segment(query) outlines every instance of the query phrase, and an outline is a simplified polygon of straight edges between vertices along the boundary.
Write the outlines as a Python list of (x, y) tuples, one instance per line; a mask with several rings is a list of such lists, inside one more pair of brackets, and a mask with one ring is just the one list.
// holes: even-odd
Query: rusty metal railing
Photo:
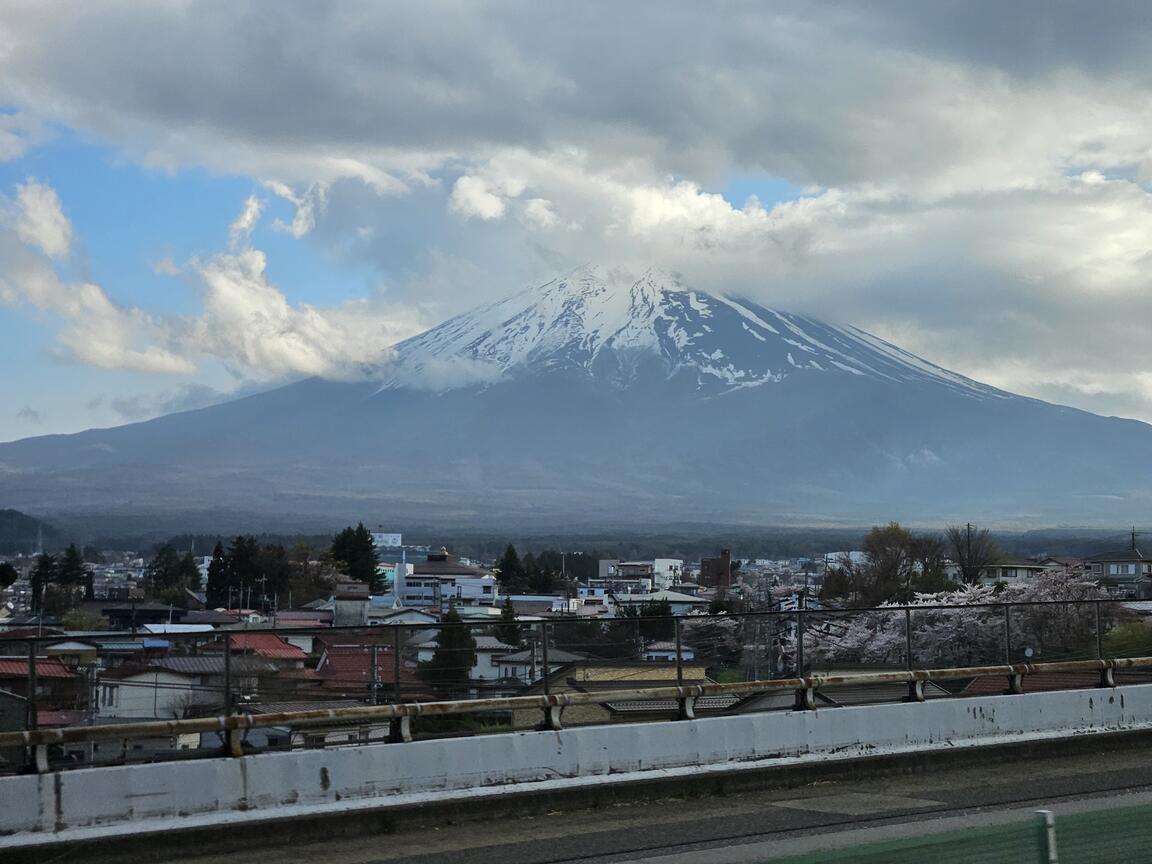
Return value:
[(925, 683), (1003, 676), (1007, 679), (1005, 693), (1022, 693), (1025, 676), (1042, 673), (1099, 672), (1099, 687), (1115, 687), (1114, 670), (1152, 668), (1152, 656), (1039, 663), (891, 671), (856, 674), (816, 674), (804, 677), (739, 682), (652, 687), (454, 701), (391, 704), (262, 714), (229, 714), (224, 716), (30, 730), (0, 733), (0, 748), (28, 748), (38, 771), (49, 771), (47, 748), (56, 745), (116, 740), (120, 741), (198, 733), (220, 733), (226, 738), (228, 756), (243, 757), (242, 736), (246, 730), (264, 727), (296, 728), (389, 722), (391, 741), (402, 742), (412, 741), (412, 718), (527, 710), (543, 711), (541, 729), (561, 730), (564, 707), (655, 700), (675, 700), (680, 720), (695, 720), (695, 702), (701, 697), (795, 691), (797, 710), (816, 709), (815, 693), (825, 688), (874, 684), (908, 684), (907, 702), (923, 702)]

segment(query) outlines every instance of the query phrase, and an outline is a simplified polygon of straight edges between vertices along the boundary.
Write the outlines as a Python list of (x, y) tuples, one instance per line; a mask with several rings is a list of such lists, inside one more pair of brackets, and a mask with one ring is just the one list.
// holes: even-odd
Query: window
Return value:
[(500, 664), (499, 659), (496, 655), (490, 655), (490, 664), (492, 667), (499, 668)]

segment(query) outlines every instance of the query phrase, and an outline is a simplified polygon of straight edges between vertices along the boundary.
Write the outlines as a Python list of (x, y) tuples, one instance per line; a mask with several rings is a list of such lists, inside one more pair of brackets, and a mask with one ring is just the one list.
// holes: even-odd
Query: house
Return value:
[(638, 608), (646, 604), (661, 603), (668, 602), (673, 615), (680, 616), (689, 614), (695, 611), (700, 612), (706, 612), (711, 603), (708, 599), (696, 596), (665, 590), (646, 594), (614, 594), (610, 599), (618, 611), (627, 608)]
[[(645, 645), (643, 653), (643, 659), (652, 662), (677, 662), (677, 647), (674, 642), (658, 641)], [(695, 660), (695, 649), (682, 645), (679, 653), (681, 661), (690, 661)]]
[(587, 655), (577, 654), (550, 647), (549, 653), (547, 673), (544, 668), (542, 650), (534, 644), (528, 648), (498, 657), (500, 675), (500, 679), (506, 681), (518, 681), (521, 685), (529, 686), (539, 681), (547, 674), (552, 674), (564, 666), (589, 660)]
[(263, 659), (272, 663), (280, 670), (295, 669), (303, 669), (307, 656), (306, 652), (296, 645), (292, 645), (275, 633), (257, 633), (233, 632), (204, 648), (208, 652), (219, 652), (223, 650), (226, 638), (233, 655), (249, 655)]
[[(492, 636), (478, 635), (474, 637), (476, 645), (474, 662), (469, 672), (469, 679), (474, 682), (497, 681), (501, 679), (501, 657), (518, 651), (517, 647), (503, 642)], [(433, 639), (410, 646), (416, 651), (418, 663), (427, 663), (431, 661), (438, 647), (437, 641)]]
[(1046, 563), (1023, 559), (1007, 559), (988, 566), (983, 570), (980, 581), (983, 585), (993, 585), (1003, 582), (1011, 584), (1031, 579), (1046, 572), (1063, 569), (1062, 565)]
[(700, 564), (700, 576), (699, 581), (700, 585), (715, 587), (725, 592), (731, 586), (732, 574), (732, 564), (731, 553), (729, 549), (722, 549), (718, 558), (702, 558)]
[[(35, 659), (35, 696), (39, 707), (73, 708), (80, 704), (84, 694), (83, 677), (58, 658), (38, 655)], [(23, 696), (28, 693), (29, 675), (29, 655), (0, 657), (0, 689)]]
[(457, 556), (452, 555), (443, 548), (437, 553), (429, 553), (425, 561), (413, 563), (412, 574), (399, 578), (395, 590), (403, 606), (423, 608), (434, 607), (440, 608), (451, 603), (463, 604), (494, 605), (500, 601), (496, 577), (491, 571), (461, 562)]
[[(243, 656), (230, 658), (227, 671), (224, 657), (220, 654), (201, 654), (188, 656), (170, 656), (150, 661), (144, 669), (164, 671), (193, 678), (198, 692), (206, 694), (204, 699), (218, 705), (222, 703), (227, 673), (230, 673), (233, 700), (256, 699), (265, 687), (273, 687), (278, 670), (275, 664), (257, 657)], [(121, 667), (127, 674), (132, 671), (131, 667)]]
[(407, 661), (397, 657), (391, 645), (335, 644), (327, 646), (316, 668), (321, 690), (327, 698), (340, 697), (368, 701), (372, 698), (374, 686), (380, 702), (393, 701), (399, 696), (400, 701), (426, 700), (432, 697), (426, 684), (417, 677)]
[(1152, 599), (1152, 557), (1147, 556), (1137, 545), (1134, 536), (1129, 547), (1088, 557), (1085, 562), (1086, 575), (1094, 579), (1114, 597), (1122, 599)]
[(191, 716), (195, 707), (220, 707), (224, 703), (222, 688), (210, 691), (200, 687), (201, 677), (193, 673), (146, 667), (122, 666), (116, 669), (101, 672), (97, 679), (97, 695), (96, 716), (103, 721), (111, 718), (139, 720), (166, 719), (179, 719)]
[(223, 627), (238, 624), (238, 617), (234, 614), (227, 613), (213, 609), (200, 609), (198, 610), (189, 610), (183, 618), (181, 623), (188, 624), (205, 624), (214, 627)]
[(398, 607), (369, 612), (367, 623), (371, 626), (384, 626), (407, 625), (413, 624), (426, 626), (435, 625), (439, 619), (437, 615), (424, 609)]
[(169, 652), (172, 643), (168, 640), (150, 637), (138, 638), (110, 638), (94, 637), (93, 640), (104, 668), (114, 668), (128, 663), (145, 664), (148, 660), (161, 658)]
[(148, 624), (180, 623), (187, 614), (186, 610), (162, 603), (148, 602), (131, 602), (127, 604), (115, 605), (106, 605), (100, 608), (100, 614), (109, 620), (110, 629), (125, 631), (134, 630)]

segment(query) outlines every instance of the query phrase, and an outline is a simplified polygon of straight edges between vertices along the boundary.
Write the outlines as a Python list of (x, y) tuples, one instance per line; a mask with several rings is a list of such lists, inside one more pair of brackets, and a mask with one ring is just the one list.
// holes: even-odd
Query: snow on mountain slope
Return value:
[(461, 315), (398, 345), (395, 358), (386, 371), (381, 389), (409, 386), (438, 390), (496, 381), (553, 369), (577, 370), (599, 378), (609, 368), (613, 384), (628, 383), (619, 371), (646, 357), (659, 358), (667, 375), (693, 371), (700, 389), (717, 392), (768, 384), (801, 372), (863, 376), (895, 382), (931, 382), (978, 397), (1007, 398), (1007, 394), (930, 363), (858, 328), (831, 325), (808, 317), (768, 309), (746, 300), (726, 298), (690, 289), (671, 276), (651, 270), (635, 281), (615, 271), (603, 276), (594, 268), (584, 267), (567, 276)]

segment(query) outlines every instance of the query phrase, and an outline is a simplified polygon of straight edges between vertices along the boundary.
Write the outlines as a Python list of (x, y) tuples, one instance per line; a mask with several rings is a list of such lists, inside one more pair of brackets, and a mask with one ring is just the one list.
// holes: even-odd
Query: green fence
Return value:
[[(1047, 831), (1043, 816), (1039, 815), (1006, 824), (982, 827), (977, 826), (789, 857), (768, 859), (775, 864), (919, 864), (1015, 864), (1019, 863), (1098, 864), (1102, 862), (1123, 862), (1127, 864), (1152, 864), (1152, 805), (1056, 815), (1052, 832)], [(1054, 839), (1054, 848), (1050, 849), (1050, 837)]]

